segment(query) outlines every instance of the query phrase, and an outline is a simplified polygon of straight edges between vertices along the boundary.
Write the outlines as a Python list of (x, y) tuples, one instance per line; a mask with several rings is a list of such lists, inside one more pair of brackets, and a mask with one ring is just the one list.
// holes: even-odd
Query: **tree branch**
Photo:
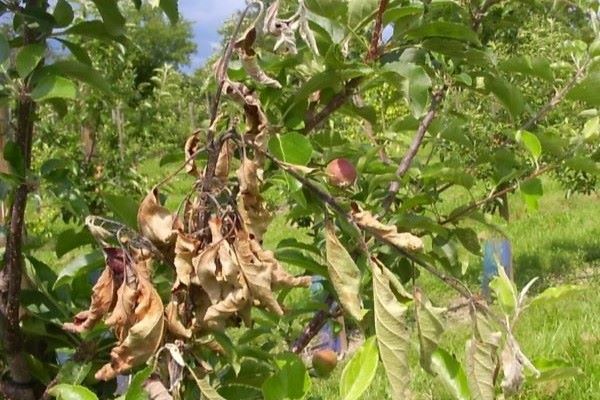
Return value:
[(379, 0), (379, 7), (375, 19), (375, 23), (371, 38), (370, 47), (366, 57), (367, 62), (376, 60), (379, 56), (380, 51), (379, 44), (381, 40), (381, 35), (383, 27), (383, 15), (389, 4), (389, 0)]
[(315, 114), (305, 122), (304, 134), (308, 134), (314, 129), (318, 127), (332, 114), (344, 105), (348, 99), (354, 92), (362, 80), (361, 76), (349, 80), (345, 85), (341, 92), (337, 93), (322, 110)]
[(429, 109), (425, 116), (421, 121), (415, 136), (409, 148), (398, 166), (396, 172), (397, 180), (395, 180), (390, 184), (387, 195), (383, 202), (383, 209), (387, 212), (400, 188), (400, 179), (408, 170), (421, 145), (425, 135), (430, 125), (433, 121), (438, 111), (439, 106), (443, 99), (447, 90), (447, 86), (443, 87), (432, 95), (432, 101)]

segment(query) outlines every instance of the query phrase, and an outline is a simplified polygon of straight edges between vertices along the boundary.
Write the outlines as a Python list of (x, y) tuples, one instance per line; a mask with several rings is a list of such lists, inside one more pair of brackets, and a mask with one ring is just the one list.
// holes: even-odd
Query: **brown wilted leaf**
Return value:
[(278, 53), (293, 54), (297, 54), (297, 50), (295, 36), (295, 31), (297, 28), (298, 24), (295, 16), (287, 20), (285, 20), (278, 18), (279, 0), (277, 0), (270, 5), (265, 14), (264, 25), (264, 31), (276, 37), (277, 39), (273, 51)]
[(252, 27), (246, 31), (246, 32), (241, 39), (236, 42), (235, 47), (238, 51), (239, 56), (243, 67), (249, 76), (259, 83), (276, 88), (281, 88), (281, 84), (277, 81), (266, 74), (258, 64), (256, 53), (252, 47), (256, 38), (256, 27)]
[(359, 227), (366, 230), (375, 235), (385, 238), (400, 248), (411, 251), (418, 251), (422, 250), (424, 245), (422, 239), (407, 232), (399, 233), (396, 227), (391, 225), (386, 225), (377, 220), (369, 211), (363, 211), (357, 210), (352, 213), (353, 219)]
[(169, 393), (167, 389), (157, 376), (153, 376), (144, 382), (143, 387), (145, 391), (148, 395), (148, 400), (172, 400), (173, 398)]
[(183, 307), (174, 299), (169, 302), (165, 308), (165, 321), (167, 330), (172, 334), (178, 337), (185, 338), (191, 338), (192, 334), (192, 329), (185, 327), (180, 318), (180, 316)]
[(179, 289), (181, 285), (189, 287), (191, 278), (194, 271), (194, 268), (192, 264), (192, 260), (198, 247), (198, 241), (181, 232), (178, 232), (175, 247), (175, 254), (174, 263), (176, 274), (176, 280), (173, 286), (173, 290), (175, 291)]
[(223, 299), (217, 303), (210, 306), (206, 312), (204, 319), (204, 323), (211, 329), (223, 329), (225, 321), (234, 314), (235, 314), (242, 310), (249, 304), (251, 304), (251, 297), (249, 289), (242, 277), (242, 282), (236, 287), (231, 287), (231, 290), (225, 295)]
[(237, 175), (240, 186), (240, 190), (237, 198), (238, 210), (241, 216), (247, 231), (251, 234), (254, 239), (261, 240), (270, 222), (271, 216), (265, 206), (260, 193), (260, 186), (259, 169), (258, 165), (255, 161), (244, 158), (237, 172)]
[[(245, 115), (246, 129), (245, 134), (252, 139), (254, 139), (266, 130), (268, 123), (266, 116), (263, 111), (262, 106), (258, 98), (257, 94), (252, 91), (242, 83), (225, 80), (223, 88), (223, 92), (227, 94), (231, 99), (243, 107)], [(266, 140), (264, 140), (262, 145), (266, 145)]]
[(134, 279), (133, 281), (124, 279), (124, 280), (117, 292), (117, 298), (112, 313), (106, 320), (106, 324), (112, 327), (118, 340), (122, 341), (133, 322), (133, 315), (137, 299), (137, 283)]
[(200, 147), (200, 142), (199, 138), (197, 134), (192, 134), (186, 141), (184, 146), (185, 162), (185, 171), (189, 174), (196, 177), (198, 176), (198, 171), (195, 162), (195, 154), (199, 151)]
[(111, 362), (103, 366), (95, 375), (96, 379), (106, 381), (112, 379), (117, 375), (145, 362), (151, 357), (158, 348), (162, 339), (164, 324), (164, 319), (163, 315), (164, 309), (161, 299), (150, 281), (142, 278), (138, 284), (135, 309), (131, 319), (132, 324), (124, 340), (120, 341), (119, 345), (111, 350)]
[(142, 234), (159, 248), (165, 248), (165, 246), (170, 246), (175, 243), (177, 233), (174, 227), (176, 223), (176, 216), (160, 204), (158, 188), (156, 187), (149, 192), (140, 205), (138, 212), (137, 219), (140, 231)]
[(251, 246), (253, 251), (266, 267), (271, 270), (272, 278), (271, 276), (273, 289), (299, 287), (309, 287), (313, 279), (309, 276), (303, 276), (297, 277), (288, 273), (276, 259), (272, 251), (264, 250), (256, 240), (251, 240)]
[(193, 258), (192, 263), (194, 267), (195, 275), (191, 282), (202, 287), (209, 297), (211, 304), (215, 304), (221, 300), (221, 283), (217, 275), (218, 274), (216, 260), (220, 244), (221, 243), (211, 243), (204, 248), (198, 255)]
[(274, 296), (272, 286), (272, 275), (271, 271), (254, 253), (247, 232), (239, 231), (237, 235), (234, 246), (240, 267), (248, 285), (252, 297), (259, 302), (259, 304), (278, 315), (283, 315), (283, 311)]
[(225, 185), (228, 180), (230, 169), (230, 163), (235, 147), (233, 141), (228, 140), (222, 145), (216, 165), (215, 170), (215, 177), (221, 185)]
[(119, 284), (111, 267), (107, 266), (94, 286), (91, 299), (91, 303), (89, 309), (81, 312), (76, 315), (72, 323), (67, 323), (63, 324), (63, 329), (71, 332), (78, 333), (85, 331), (91, 328), (110, 311), (115, 301), (116, 292)]

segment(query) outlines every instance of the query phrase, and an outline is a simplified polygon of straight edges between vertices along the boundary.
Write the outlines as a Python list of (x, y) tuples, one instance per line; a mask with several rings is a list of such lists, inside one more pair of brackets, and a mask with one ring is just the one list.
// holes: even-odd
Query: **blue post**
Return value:
[(489, 299), (490, 295), (489, 288), (489, 283), (492, 278), (497, 275), (499, 264), (503, 266), (508, 277), (512, 280), (513, 278), (512, 251), (511, 245), (509, 240), (505, 238), (493, 238), (485, 241), (484, 246), (483, 272), (482, 287), (482, 292), (485, 297)]

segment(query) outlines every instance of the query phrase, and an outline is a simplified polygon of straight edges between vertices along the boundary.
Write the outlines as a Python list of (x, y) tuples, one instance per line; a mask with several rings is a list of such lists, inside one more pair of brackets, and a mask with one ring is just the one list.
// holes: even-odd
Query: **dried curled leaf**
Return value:
[(106, 266), (103, 272), (94, 286), (91, 299), (91, 303), (89, 309), (81, 312), (76, 315), (72, 323), (64, 323), (63, 329), (77, 334), (90, 329), (108, 313), (114, 304), (117, 287), (119, 286), (115, 274), (110, 266)]
[(271, 219), (271, 215), (266, 208), (259, 189), (260, 184), (259, 169), (258, 165), (255, 161), (244, 158), (237, 172), (240, 188), (237, 199), (238, 209), (244, 223), (245, 228), (251, 235), (251, 237), (260, 241), (266, 231)]
[(254, 141), (256, 145), (262, 149), (266, 148), (267, 143), (266, 132), (267, 134), (268, 121), (257, 94), (241, 83), (224, 80), (223, 92), (227, 94), (231, 99), (243, 107), (245, 115), (246, 130), (245, 135), (250, 139)]
[(239, 55), (242, 65), (246, 72), (251, 78), (259, 83), (276, 88), (280, 88), (282, 87), (280, 83), (266, 74), (262, 69), (258, 63), (256, 53), (252, 47), (256, 38), (256, 28), (252, 27), (245, 34), (235, 45)]
[(304, 0), (299, 0), (298, 21), (300, 35), (303, 40), (314, 54), (318, 56), (319, 52), (314, 35), (312, 31), (309, 26), (307, 14), (307, 9)]
[(151, 357), (158, 348), (162, 339), (164, 323), (163, 313), (164, 309), (161, 299), (150, 281), (146, 279), (141, 279), (138, 284), (135, 309), (131, 319), (131, 327), (128, 331), (126, 337), (111, 352), (111, 362), (103, 366), (95, 375), (96, 379), (105, 381), (112, 379), (117, 375), (145, 362)]
[(175, 244), (175, 254), (174, 263), (176, 274), (176, 280), (173, 286), (174, 291), (178, 290), (181, 286), (189, 287), (191, 278), (194, 271), (194, 268), (192, 264), (192, 260), (199, 245), (198, 241), (191, 237), (181, 232), (178, 232)]
[[(249, 289), (245, 281), (242, 279), (236, 287), (231, 287), (229, 293), (220, 301), (212, 305), (208, 308), (204, 317), (204, 321), (209, 328), (218, 330), (222, 329), (224, 321), (231, 316), (251, 305), (251, 297)], [(245, 321), (248, 325), (249, 325), (249, 321)]]
[(404, 316), (408, 307), (397, 300), (391, 288), (389, 280), (385, 272), (386, 268), (376, 260), (372, 261), (375, 325), (376, 335), (380, 354), (392, 391), (392, 399), (408, 399), (412, 398), (409, 388), (410, 380), (410, 370), (408, 362), (408, 354), (410, 347), (410, 338), (404, 320)]
[(264, 31), (276, 37), (277, 39), (273, 49), (275, 53), (297, 54), (297, 50), (295, 36), (295, 31), (298, 25), (296, 18), (296, 15), (291, 18), (286, 20), (278, 18), (278, 13), (280, 2), (277, 0), (272, 3), (266, 11), (264, 23)]
[(215, 170), (215, 177), (220, 185), (225, 185), (228, 179), (230, 170), (230, 164), (231, 158), (233, 154), (234, 148), (234, 143), (228, 139), (222, 146), (219, 155), (216, 165)]
[(361, 211), (357, 210), (352, 212), (353, 219), (359, 227), (368, 231), (372, 234), (381, 237), (399, 247), (409, 251), (419, 251), (423, 249), (424, 245), (422, 239), (407, 232), (403, 233), (398, 233), (396, 226), (386, 225), (377, 220), (369, 211)]
[(512, 334), (513, 333), (509, 333), (501, 357), (503, 372), (503, 378), (501, 386), (506, 397), (517, 394), (521, 388), (525, 378), (524, 369), (527, 368), (531, 370), (537, 377), (540, 373), (521, 350), (520, 346)]
[(364, 313), (361, 305), (360, 290), (360, 271), (347, 251), (336, 237), (334, 225), (329, 221), (325, 224), (326, 248), (326, 258), (329, 276), (335, 290), (340, 300), (342, 307), (354, 318), (358, 321), (362, 320)]
[(272, 275), (270, 269), (265, 266), (258, 258), (252, 250), (252, 246), (249, 238), (247, 232), (239, 232), (234, 243), (235, 250), (241, 270), (245, 278), (253, 298), (258, 301), (260, 305), (264, 307), (278, 315), (283, 315), (283, 310), (275, 298), (272, 287)]
[(198, 171), (195, 162), (195, 158), (197, 153), (200, 149), (200, 140), (198, 134), (192, 134), (186, 141), (184, 146), (185, 162), (185, 171), (189, 174), (193, 176), (198, 176)]
[(171, 300), (165, 308), (165, 322), (167, 330), (172, 334), (178, 337), (185, 338), (191, 338), (192, 334), (192, 329), (185, 326), (182, 322), (180, 318), (180, 314), (182, 314), (184, 306), (175, 300)]
[(174, 244), (177, 236), (177, 232), (174, 228), (176, 221), (176, 216), (160, 204), (158, 188), (156, 187), (149, 192), (140, 205), (138, 212), (137, 219), (140, 231), (143, 235), (158, 247), (161, 248)]

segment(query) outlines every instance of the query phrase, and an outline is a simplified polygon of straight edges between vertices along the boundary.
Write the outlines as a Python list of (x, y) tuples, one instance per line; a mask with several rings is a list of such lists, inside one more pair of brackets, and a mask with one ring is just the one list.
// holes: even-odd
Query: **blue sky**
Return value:
[(217, 30), (226, 19), (235, 11), (245, 6), (245, 0), (179, 0), (179, 8), (182, 15), (185, 19), (191, 21), (193, 25), (194, 36), (197, 46), (197, 51), (192, 60), (191, 71), (201, 65), (206, 58), (213, 52), (214, 47), (218, 40), (218, 35)]

